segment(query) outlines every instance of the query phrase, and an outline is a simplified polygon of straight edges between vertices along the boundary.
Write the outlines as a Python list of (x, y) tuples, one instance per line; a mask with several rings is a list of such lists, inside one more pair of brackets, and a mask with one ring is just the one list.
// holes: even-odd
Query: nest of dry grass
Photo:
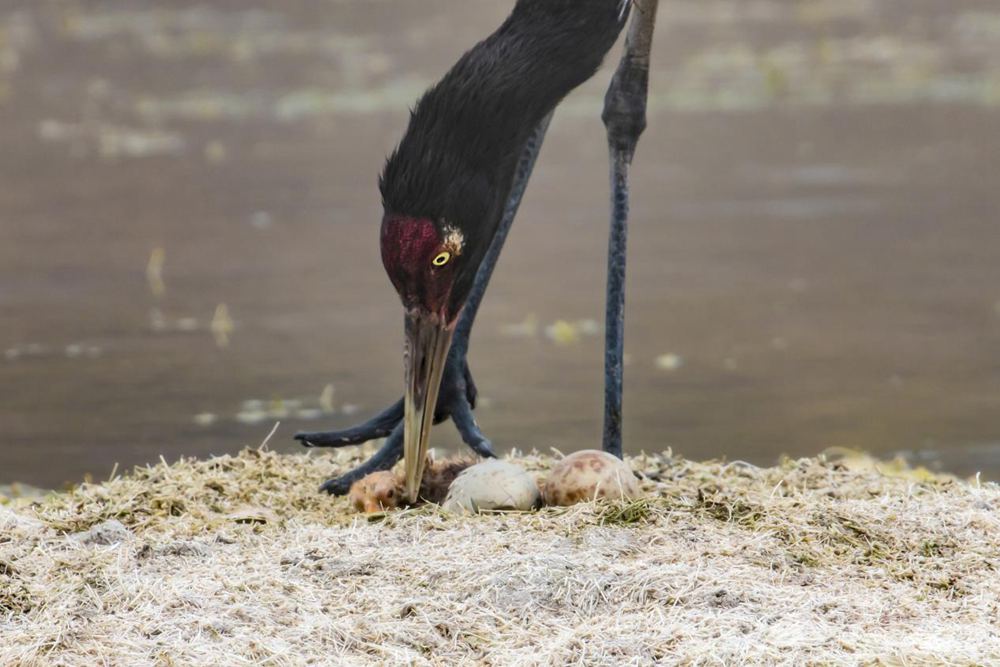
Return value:
[[(429, 507), (369, 518), (350, 513), (345, 501), (316, 494), (317, 483), (353, 462), (349, 455), (286, 455), (249, 449), (236, 456), (162, 464), (36, 501), (0, 504), (0, 665), (191, 664), (643, 664), (680, 662), (694, 664), (985, 664), (1000, 661), (1000, 584), (1000, 488), (866, 461), (803, 459), (764, 469), (741, 463), (696, 463), (666, 454), (633, 458), (632, 465), (644, 474), (645, 499), (627, 504), (589, 504), (530, 513), (456, 518)], [(552, 459), (527, 455), (518, 459), (543, 477)]]

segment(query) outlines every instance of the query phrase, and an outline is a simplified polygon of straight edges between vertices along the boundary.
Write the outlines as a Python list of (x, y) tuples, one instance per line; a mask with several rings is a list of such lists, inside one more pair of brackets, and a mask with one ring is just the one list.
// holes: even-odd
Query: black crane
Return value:
[(554, 109), (566, 94), (593, 75), (633, 12), (623, 55), (607, 92), (603, 114), (610, 149), (612, 189), (606, 315), (604, 450), (622, 457), (621, 429), (624, 303), (629, 166), (644, 126), (650, 51), (658, 0), (518, 0), (510, 16), (495, 32), (463, 55), (442, 80), (426, 92), (414, 109), (402, 141), (388, 159), (379, 182), (385, 211), (380, 232), (383, 264), (405, 307), (405, 397), (363, 424), (339, 432), (297, 433), (296, 439), (311, 447), (341, 447), (387, 436), (379, 452), (355, 470), (325, 483), (321, 489), (337, 495), (346, 493), (353, 482), (374, 471), (389, 468), (405, 455), (406, 493), (412, 502), (417, 497), (431, 425), (452, 418), (464, 441), (481, 457), (495, 457), (490, 441), (480, 431), (473, 416), (477, 393), (466, 359), (472, 325), (528, 181)]

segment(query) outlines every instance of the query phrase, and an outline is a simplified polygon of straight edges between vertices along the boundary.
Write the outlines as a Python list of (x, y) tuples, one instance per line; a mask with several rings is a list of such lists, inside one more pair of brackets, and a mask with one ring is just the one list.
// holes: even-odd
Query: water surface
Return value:
[[(401, 310), (379, 262), (377, 172), (405, 125), (407, 107), (461, 52), (497, 24), (510, 4), (483, 0), (284, 2), (6, 2), (0, 12), (0, 480), (51, 486), (158, 458), (221, 453), (256, 444), (281, 420), (270, 446), (291, 449), (293, 431), (350, 425), (397, 397), (401, 389)], [(665, 3), (654, 56), (650, 123), (635, 163), (629, 273), (625, 433), (628, 447), (770, 463), (782, 454), (806, 455), (839, 445), (960, 472), (1000, 474), (1000, 13), (984, 2), (720, 1)], [(558, 115), (474, 333), (471, 363), (484, 399), (478, 419), (499, 447), (576, 449), (598, 445), (600, 435), (604, 256), (607, 230), (606, 153), (599, 113), (608, 68), (568, 99)], [(435, 432), (436, 445), (457, 443), (447, 425)]]

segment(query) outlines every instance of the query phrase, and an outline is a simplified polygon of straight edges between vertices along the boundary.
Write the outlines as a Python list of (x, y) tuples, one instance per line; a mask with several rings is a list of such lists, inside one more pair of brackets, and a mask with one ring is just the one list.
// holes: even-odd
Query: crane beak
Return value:
[(441, 316), (421, 310), (414, 309), (407, 312), (405, 320), (406, 343), (405, 348), (404, 449), (405, 493), (411, 503), (417, 500), (426, 459), (429, 438), (445, 363), (454, 330)]

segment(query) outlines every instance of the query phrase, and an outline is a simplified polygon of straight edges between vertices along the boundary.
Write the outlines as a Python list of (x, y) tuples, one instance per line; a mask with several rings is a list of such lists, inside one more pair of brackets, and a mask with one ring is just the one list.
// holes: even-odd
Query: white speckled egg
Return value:
[(544, 496), (547, 505), (566, 506), (601, 498), (614, 500), (637, 498), (640, 494), (638, 482), (628, 464), (609, 453), (596, 450), (583, 450), (569, 455), (554, 465), (545, 483)]
[(448, 494), (442, 506), (447, 511), (458, 513), (473, 513), (492, 510), (506, 510), (527, 511), (540, 506), (540, 492), (534, 478), (519, 466), (510, 462), (494, 459), (489, 459), (470, 467), (460, 473), (450, 486)]

